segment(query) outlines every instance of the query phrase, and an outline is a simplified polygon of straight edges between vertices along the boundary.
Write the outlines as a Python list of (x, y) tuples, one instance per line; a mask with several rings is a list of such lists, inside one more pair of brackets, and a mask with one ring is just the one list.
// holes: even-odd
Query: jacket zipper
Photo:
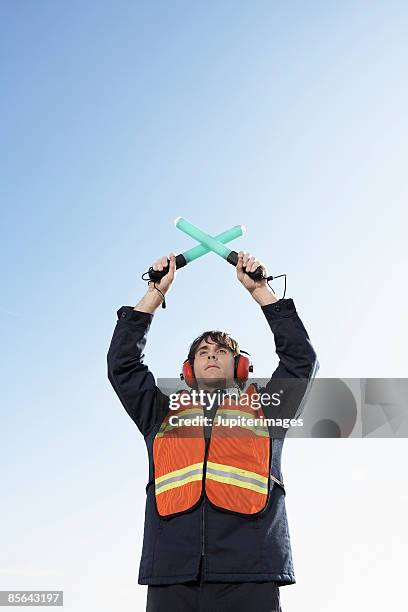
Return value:
[(211, 429), (209, 438), (205, 442), (204, 466), (203, 467), (203, 495), (202, 506), (201, 521), (202, 531), (201, 554), (201, 572), (200, 583), (202, 584), (204, 580), (204, 574), (205, 568), (204, 564), (205, 560), (205, 497), (205, 487), (206, 467), (207, 457), (209, 444), (212, 431)]
[[(204, 578), (204, 568), (205, 546), (205, 497), (206, 499), (205, 490), (205, 482), (206, 474), (207, 460), (208, 450), (211, 438), (212, 432), (213, 422), (212, 420), (209, 436), (205, 441), (205, 449), (203, 471), (203, 490), (202, 513), (201, 517), (202, 519), (202, 534), (201, 557), (201, 583)], [(218, 404), (215, 411), (215, 413), (212, 418), (214, 420), (219, 407)]]
[(201, 556), (204, 557), (205, 553), (205, 488), (206, 466), (206, 461), (209, 443), (209, 437), (205, 442), (206, 446), (205, 447), (204, 461), (203, 470), (203, 486), (204, 492), (203, 490), (202, 512), (202, 537)]
[(205, 541), (204, 537), (205, 521), (204, 513), (205, 501), (203, 498), (202, 505), (202, 539), (201, 556), (204, 557), (205, 551)]

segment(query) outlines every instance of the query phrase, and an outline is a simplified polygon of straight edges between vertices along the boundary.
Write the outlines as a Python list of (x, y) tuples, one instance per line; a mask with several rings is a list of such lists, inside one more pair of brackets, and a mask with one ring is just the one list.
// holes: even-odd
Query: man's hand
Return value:
[(175, 260), (176, 258), (175, 254), (171, 252), (168, 257), (164, 256), (154, 262), (152, 265), (153, 270), (157, 271), (161, 271), (168, 266), (168, 258), (170, 262), (167, 274), (159, 281), (154, 282), (149, 280), (149, 290), (157, 292), (154, 285), (164, 294), (168, 291), (176, 277), (176, 264)]
[(162, 303), (163, 299), (162, 292), (164, 296), (167, 293), (176, 277), (176, 258), (175, 254), (171, 252), (168, 257), (164, 256), (154, 262), (152, 265), (153, 270), (157, 271), (161, 271), (168, 266), (167, 258), (170, 260), (169, 268), (167, 274), (159, 281), (149, 281), (147, 293), (142, 298), (134, 308), (134, 310), (153, 314)]
[(248, 276), (247, 272), (254, 272), (258, 266), (262, 266), (264, 278), (268, 276), (268, 272), (265, 264), (257, 259), (249, 253), (243, 251), (239, 251), (238, 256), (238, 262), (236, 268), (237, 278), (248, 291), (258, 304), (263, 305), (269, 304), (277, 301), (277, 299), (267, 284), (266, 278), (255, 281)]

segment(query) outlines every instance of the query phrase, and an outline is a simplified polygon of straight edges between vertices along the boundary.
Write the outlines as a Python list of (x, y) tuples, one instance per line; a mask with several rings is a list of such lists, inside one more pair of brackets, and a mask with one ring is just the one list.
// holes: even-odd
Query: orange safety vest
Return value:
[[(158, 513), (163, 517), (183, 513), (198, 505), (204, 495), (216, 508), (244, 515), (255, 515), (265, 509), (269, 499), (272, 441), (266, 424), (259, 424), (264, 415), (262, 408), (256, 409), (251, 406), (251, 396), (258, 391), (256, 384), (251, 384), (238, 400), (228, 395), (216, 409), (209, 440), (206, 445), (203, 425), (185, 423), (186, 419), (202, 419), (207, 410), (200, 403), (192, 404), (189, 391), (183, 391), (177, 395), (179, 408), (170, 410), (163, 421), (153, 443), (155, 494)], [(230, 427), (237, 417), (240, 424)], [(246, 419), (258, 419), (247, 424)]]

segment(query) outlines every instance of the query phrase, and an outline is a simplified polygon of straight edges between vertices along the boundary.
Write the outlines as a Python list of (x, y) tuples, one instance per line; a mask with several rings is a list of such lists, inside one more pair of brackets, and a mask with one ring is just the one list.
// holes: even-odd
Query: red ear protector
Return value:
[[(245, 356), (250, 354), (245, 351), (240, 351), (242, 352), (234, 357), (234, 378), (244, 382), (248, 379), (249, 372), (253, 372), (253, 365), (249, 356)], [(194, 376), (193, 366), (187, 358), (183, 363), (182, 370), (180, 374), (180, 379), (185, 381), (188, 386), (192, 388), (196, 388), (195, 374)]]

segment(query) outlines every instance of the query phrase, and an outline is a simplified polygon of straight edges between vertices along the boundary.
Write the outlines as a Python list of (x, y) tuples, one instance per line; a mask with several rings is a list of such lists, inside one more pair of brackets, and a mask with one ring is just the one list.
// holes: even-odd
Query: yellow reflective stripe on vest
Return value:
[(181, 486), (193, 481), (202, 479), (203, 469), (203, 462), (198, 462), (198, 463), (190, 465), (184, 468), (170, 472), (162, 476), (155, 479), (155, 483), (156, 495), (173, 488)]
[(249, 489), (260, 493), (267, 494), (268, 490), (268, 478), (254, 472), (246, 470), (233, 466), (215, 463), (207, 461), (206, 477), (216, 481)]
[(269, 437), (269, 431), (266, 424), (261, 422), (265, 420), (263, 414), (254, 415), (250, 413), (238, 410), (227, 409), (225, 408), (221, 408), (216, 412), (217, 417), (220, 416), (224, 420), (231, 420), (239, 416), (248, 419), (260, 419), (261, 423), (259, 424), (255, 424), (249, 425), (246, 421), (242, 421), (238, 426), (252, 431), (256, 435), (265, 437)]
[(163, 437), (164, 434), (168, 432), (184, 426), (183, 421), (179, 425), (178, 422), (172, 426), (169, 421), (170, 417), (175, 416), (179, 418), (193, 418), (197, 416), (202, 416), (203, 414), (202, 410), (199, 410), (196, 408), (187, 409), (178, 411), (171, 411), (171, 412), (165, 422), (162, 423), (155, 437)]

